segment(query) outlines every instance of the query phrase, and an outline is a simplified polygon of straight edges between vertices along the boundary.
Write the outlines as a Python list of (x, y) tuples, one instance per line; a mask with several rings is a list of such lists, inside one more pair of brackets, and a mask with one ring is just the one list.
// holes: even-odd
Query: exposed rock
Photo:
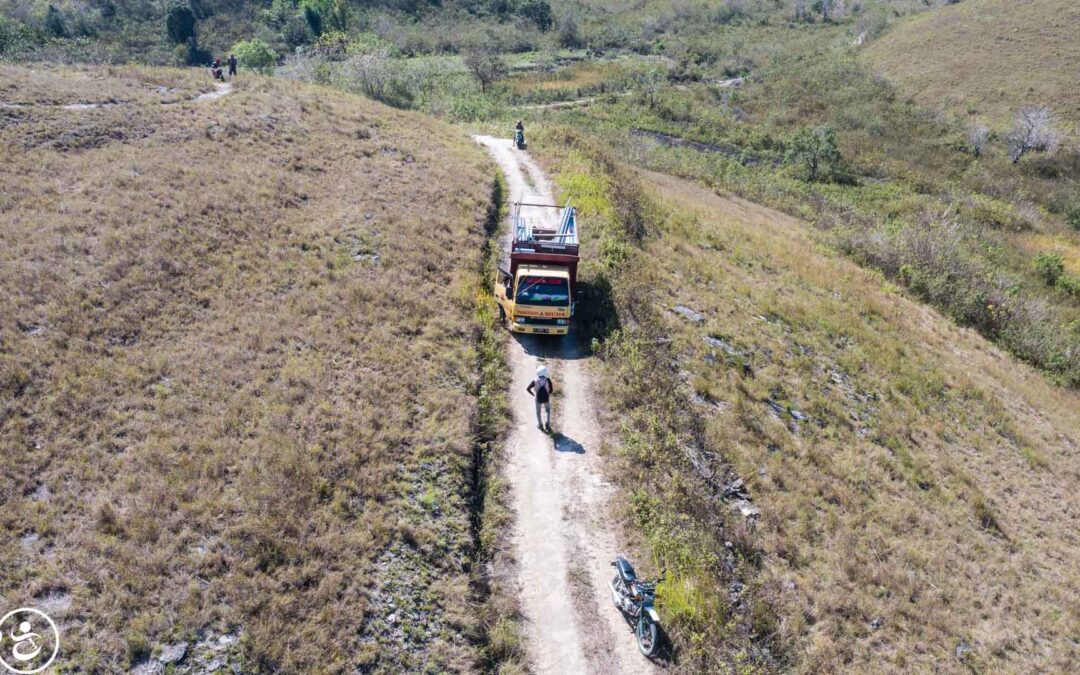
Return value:
[(749, 521), (755, 520), (760, 516), (761, 512), (760, 508), (754, 505), (746, 499), (735, 500), (732, 505), (734, 509), (738, 510), (745, 519)]
[(884, 618), (879, 616), (874, 618), (870, 621), (870, 627), (874, 630), (878, 630), (883, 626), (884, 622)]
[(957, 645), (955, 649), (956, 657), (962, 659), (972, 652), (972, 647), (964, 640), (960, 640)]
[(155, 660), (148, 660), (135, 666), (129, 671), (129, 675), (158, 675), (164, 672), (164, 666), (159, 662)]
[(743, 354), (732, 345), (721, 338), (709, 335), (702, 338), (711, 346), (722, 350), (726, 353), (733, 356), (740, 356)]
[(218, 648), (223, 648), (231, 646), (237, 643), (239, 639), (237, 635), (233, 634), (224, 634), (219, 637), (217, 641), (218, 645)]
[(705, 317), (701, 314), (683, 305), (676, 305), (671, 310), (688, 320), (695, 323), (700, 323), (705, 321)]
[(741, 595), (745, 589), (745, 585), (738, 581), (732, 581), (729, 586), (729, 595), (732, 605), (739, 605), (741, 600)]
[(783, 406), (771, 399), (765, 399), (764, 403), (767, 405), (770, 411), (770, 415), (777, 419), (780, 419), (785, 411)]
[(161, 653), (158, 659), (162, 664), (177, 663), (183, 660), (187, 652), (188, 643), (184, 642), (180, 642), (172, 645), (164, 645), (161, 650)]
[(738, 478), (724, 487), (723, 496), (727, 499), (738, 497), (747, 498), (749, 495), (745, 487), (744, 481), (740, 478)]

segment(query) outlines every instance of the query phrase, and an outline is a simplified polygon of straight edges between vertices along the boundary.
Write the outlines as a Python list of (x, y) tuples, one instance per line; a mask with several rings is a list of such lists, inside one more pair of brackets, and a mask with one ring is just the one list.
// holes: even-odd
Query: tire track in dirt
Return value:
[[(603, 479), (599, 461), (599, 421), (590, 400), (591, 379), (584, 353), (572, 335), (562, 338), (513, 334), (508, 353), (511, 378), (510, 403), (515, 416), (508, 442), (507, 472), (516, 514), (514, 545), (520, 573), (519, 586), (530, 664), (536, 673), (651, 673), (656, 669), (639, 653), (632, 629), (612, 603), (607, 583), (614, 574), (608, 563), (615, 558), (617, 542), (607, 521), (613, 487)], [(479, 136), (475, 140), (486, 148), (505, 173), (510, 200), (554, 204), (551, 184), (527, 153), (513, 149), (510, 140)], [(548, 366), (555, 384), (553, 435), (537, 429), (532, 398), (525, 390), (540, 363)], [(533, 221), (558, 223), (558, 210), (523, 207), (521, 216)], [(505, 236), (500, 242), (503, 251), (509, 247)]]

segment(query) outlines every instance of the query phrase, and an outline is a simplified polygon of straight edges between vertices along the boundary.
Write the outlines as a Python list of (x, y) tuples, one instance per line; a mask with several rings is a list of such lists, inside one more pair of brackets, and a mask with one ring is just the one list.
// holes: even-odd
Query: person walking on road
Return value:
[(237, 75), (237, 60), (234, 54), (230, 54), (227, 61), (228, 69), (228, 75), (230, 79)]
[[(551, 432), (551, 405), (550, 398), (553, 393), (553, 384), (546, 367), (541, 365), (537, 368), (536, 378), (531, 381), (527, 388), (527, 392), (535, 398), (537, 425), (542, 431)], [(542, 409), (546, 409), (547, 419), (546, 429), (542, 419)]]

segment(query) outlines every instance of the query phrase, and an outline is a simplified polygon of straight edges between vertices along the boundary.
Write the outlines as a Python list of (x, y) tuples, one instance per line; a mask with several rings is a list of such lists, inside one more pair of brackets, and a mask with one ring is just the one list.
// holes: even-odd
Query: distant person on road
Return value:
[(228, 74), (230, 79), (237, 75), (237, 60), (234, 54), (230, 54), (227, 61), (228, 69)]
[[(542, 431), (551, 432), (551, 405), (550, 398), (553, 393), (553, 384), (545, 366), (538, 366), (536, 373), (536, 378), (530, 382), (526, 391), (535, 398), (537, 425)], [(542, 419), (542, 408), (546, 410), (547, 420), (546, 429)]]
[(524, 126), (522, 120), (518, 119), (515, 125), (514, 141), (513, 142), (515, 147), (521, 150), (525, 150), (526, 144), (524, 134)]

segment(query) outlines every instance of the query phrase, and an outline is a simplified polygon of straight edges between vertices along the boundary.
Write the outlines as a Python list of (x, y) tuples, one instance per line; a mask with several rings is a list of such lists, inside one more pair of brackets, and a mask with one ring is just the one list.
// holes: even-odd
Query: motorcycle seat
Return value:
[(616, 567), (621, 580), (624, 584), (628, 585), (636, 580), (636, 574), (630, 562), (620, 557), (616, 562)]

